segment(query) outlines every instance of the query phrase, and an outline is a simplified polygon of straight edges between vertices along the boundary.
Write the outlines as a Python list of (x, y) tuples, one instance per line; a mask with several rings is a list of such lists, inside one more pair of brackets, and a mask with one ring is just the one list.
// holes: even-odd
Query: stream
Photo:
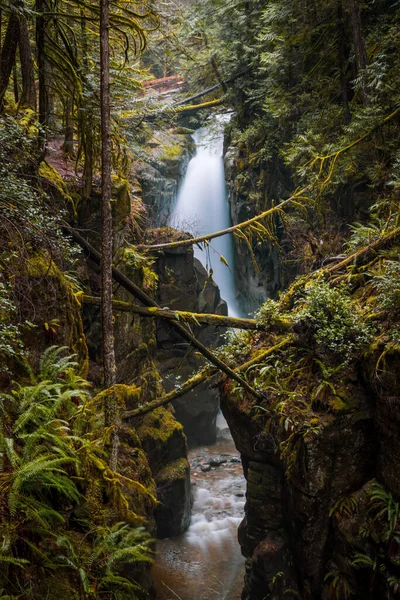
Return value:
[(245, 497), (245, 485), (240, 458), (235, 448), (223, 417), (219, 415), (217, 425), (222, 432), (214, 446), (197, 448), (189, 451), (189, 458), (194, 498), (191, 522), (188, 530), (182, 536), (157, 541), (157, 561), (153, 568), (158, 600), (240, 600), (244, 574), (244, 562), (237, 539), (237, 528), (243, 517)]
[[(245, 485), (240, 457), (236, 450), (225, 420), (220, 413), (217, 422), (218, 437), (216, 445), (189, 450), (190, 469), (194, 500), (190, 526), (182, 536), (157, 541), (157, 560), (153, 568), (153, 574), (158, 600), (240, 600), (244, 574), (244, 562), (237, 539), (237, 528), (244, 515)], [(197, 236), (227, 228), (232, 225), (226, 189), (223, 156), (223, 128), (230, 116), (224, 115), (216, 118), (214, 126), (201, 128), (193, 134), (197, 154), (191, 159), (170, 217), (170, 225)], [(229, 315), (242, 316), (237, 302), (234, 275), (234, 249), (232, 235), (227, 235), (216, 239), (204, 250), (194, 246), (194, 255), (201, 261), (220, 288), (221, 297), (227, 302)]]

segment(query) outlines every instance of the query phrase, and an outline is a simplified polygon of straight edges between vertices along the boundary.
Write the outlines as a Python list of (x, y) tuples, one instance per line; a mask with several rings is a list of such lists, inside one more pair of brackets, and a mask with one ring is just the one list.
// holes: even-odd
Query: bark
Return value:
[(344, 0), (346, 1), (350, 16), (350, 23), (355, 55), (357, 69), (358, 73), (361, 77), (361, 91), (363, 103), (367, 105), (367, 89), (365, 80), (363, 76), (363, 72), (366, 68), (368, 64), (367, 57), (366, 47), (362, 29), (361, 16), (358, 0)]
[[(101, 102), (101, 138), (102, 198), (101, 202), (102, 210), (101, 255), (102, 320), (104, 384), (106, 388), (112, 387), (116, 382), (116, 374), (112, 307), (112, 254), (113, 250), (112, 235), (112, 223), (111, 200), (112, 187), (111, 170), (112, 151), (111, 136), (110, 86), (109, 63), (109, 29), (110, 25), (109, 8), (109, 0), (100, 0), (100, 80)], [(114, 394), (110, 394), (107, 398), (104, 409), (106, 427), (110, 427), (111, 434), (110, 455), (110, 468), (115, 471), (117, 466), (118, 450), (118, 440), (119, 412), (117, 400)]]
[(339, 0), (338, 5), (337, 19), (338, 39), (338, 47), (340, 71), (340, 79), (342, 100), (346, 125), (351, 122), (351, 113), (349, 105), (348, 86), (348, 82), (346, 76), (346, 69), (347, 63), (345, 47), (346, 42), (343, 19), (343, 12), (341, 2), (341, 0)]
[(36, 0), (36, 38), (37, 52), (38, 74), (39, 102), (39, 122), (41, 126), (39, 134), (39, 152), (44, 158), (46, 150), (46, 129), (48, 122), (46, 74), (45, 45), (45, 22), (43, 12), (44, 14), (44, 0)]
[(21, 106), (27, 106), (36, 112), (36, 93), (34, 75), (34, 66), (30, 42), (29, 36), (28, 25), (25, 17), (20, 17), (19, 38), (19, 50), (22, 79), (22, 92), (20, 102)]
[[(185, 382), (182, 385), (161, 397), (141, 407), (124, 413), (124, 418), (131, 418), (143, 415), (161, 406), (163, 406), (175, 399), (182, 396), (196, 387), (203, 382), (212, 378), (215, 374), (215, 369), (205, 368), (199, 373), (195, 375)], [(266, 358), (275, 352), (292, 344), (293, 339), (289, 337), (284, 339), (276, 345), (258, 353), (257, 355), (245, 363), (240, 365), (233, 370), (236, 372), (244, 372), (249, 368), (261, 362)], [(211, 387), (217, 387), (222, 384), (220, 380), (219, 382)]]
[(4, 100), (4, 96), (7, 89), (12, 71), (15, 63), (19, 34), (19, 19), (18, 14), (13, 10), (10, 15), (3, 45), (0, 57), (0, 106), (2, 106)]
[(16, 105), (18, 105), (19, 101), (19, 94), (18, 81), (17, 70), (17, 66), (16, 62), (14, 62), (13, 71), (13, 82), (14, 100)]
[[(215, 366), (229, 377), (236, 381), (251, 395), (259, 399), (264, 397), (262, 393), (252, 388), (243, 378), (239, 376), (229, 367), (193, 336), (184, 326), (179, 323), (172, 321), (171, 325), (181, 336), (184, 339), (196, 349)], [(119, 270), (113, 267), (112, 272), (114, 280), (118, 283), (146, 306), (150, 307), (161, 308), (155, 301), (146, 294)], [(69, 227), (64, 225), (63, 228), (80, 246), (86, 250), (93, 261), (98, 264), (100, 263), (100, 254), (78, 233)]]
[(72, 158), (74, 155), (74, 127), (72, 115), (73, 105), (73, 98), (69, 95), (66, 101), (65, 112), (65, 121), (64, 140), (62, 148), (63, 152), (68, 156)]

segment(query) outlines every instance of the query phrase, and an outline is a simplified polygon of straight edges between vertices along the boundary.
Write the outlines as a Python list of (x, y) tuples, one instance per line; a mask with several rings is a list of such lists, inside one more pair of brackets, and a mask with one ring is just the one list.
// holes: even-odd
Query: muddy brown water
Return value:
[[(152, 569), (157, 591), (157, 600), (240, 600), (244, 573), (244, 562), (237, 539), (237, 528), (244, 515), (245, 489), (245, 482), (239, 457), (229, 433), (224, 429), (224, 437), (213, 446), (194, 449), (189, 452), (194, 500), (190, 527), (182, 536), (157, 541), (157, 561)], [(226, 462), (205, 472), (200, 468), (214, 458), (226, 460)]]

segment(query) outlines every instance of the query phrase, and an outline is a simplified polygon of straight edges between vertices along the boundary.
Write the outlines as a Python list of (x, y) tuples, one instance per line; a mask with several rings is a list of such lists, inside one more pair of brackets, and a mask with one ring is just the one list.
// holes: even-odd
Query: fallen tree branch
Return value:
[(175, 388), (170, 392), (154, 400), (149, 403), (124, 413), (124, 418), (131, 418), (146, 414), (160, 407), (165, 405), (189, 392), (202, 383), (206, 381), (215, 375), (217, 371), (208, 367), (207, 367), (195, 375), (182, 384)]
[[(196, 313), (185, 311), (156, 308), (155, 307), (147, 308), (139, 306), (123, 301), (113, 300), (113, 308), (118, 311), (135, 313), (147, 318), (161, 318), (174, 321), (191, 322), (197, 325), (210, 325), (218, 327), (229, 327), (248, 330), (263, 329), (263, 327), (254, 319), (239, 318), (213, 314), (203, 313)], [(102, 298), (83, 295), (81, 299), (85, 304), (100, 306)]]
[(283, 201), (260, 214), (243, 222), (220, 231), (200, 236), (196, 238), (192, 238), (159, 244), (149, 245), (140, 245), (134, 246), (139, 250), (150, 250), (155, 251), (178, 247), (187, 246), (204, 242), (238, 231), (241, 231), (262, 220), (282, 210), (287, 205), (291, 203), (296, 203), (300, 197), (312, 187), (309, 185), (295, 193), (289, 198)]
[[(259, 399), (263, 398), (262, 394), (253, 388), (241, 377), (198, 340), (182, 325), (175, 321), (171, 321), (171, 326), (190, 344), (195, 348), (211, 363), (229, 377), (235, 380), (249, 393)], [(113, 267), (112, 272), (113, 279), (117, 282), (130, 293), (148, 307), (161, 308), (157, 303), (119, 270)], [(89, 257), (97, 264), (100, 264), (100, 255), (98, 251), (89, 244), (89, 242), (69, 226), (64, 225), (62, 229), (66, 232), (87, 252)]]
[(179, 115), (189, 115), (198, 111), (202, 110), (223, 104), (225, 98), (218, 98), (210, 101), (195, 105), (186, 105), (180, 106), (174, 109)]
[(352, 264), (356, 266), (362, 266), (370, 257), (370, 255), (393, 242), (400, 234), (400, 227), (398, 227), (365, 246), (359, 249), (338, 262), (327, 267), (323, 267), (313, 272), (307, 277), (303, 277), (294, 283), (287, 291), (280, 301), (280, 305), (287, 309), (291, 302), (294, 293), (308, 282), (323, 275), (327, 275), (329, 276), (343, 269)]
[(173, 105), (176, 106), (175, 107), (186, 104), (204, 96), (214, 91), (220, 87), (224, 84), (225, 85), (232, 82), (238, 78), (243, 76), (247, 71), (241, 71), (235, 75), (216, 84), (215, 85), (200, 92)]
[[(207, 367), (173, 390), (157, 399), (137, 408), (124, 413), (124, 418), (131, 418), (143, 415), (169, 403), (174, 400), (184, 395), (202, 383), (215, 376), (217, 370)], [(287, 337), (277, 344), (265, 350), (260, 352), (250, 360), (234, 369), (235, 373), (246, 371), (249, 367), (253, 366), (277, 351), (289, 345), (293, 341), (292, 337)], [(217, 387), (222, 383), (219, 381), (216, 385), (211, 387)], [(226, 376), (222, 381), (226, 380)]]

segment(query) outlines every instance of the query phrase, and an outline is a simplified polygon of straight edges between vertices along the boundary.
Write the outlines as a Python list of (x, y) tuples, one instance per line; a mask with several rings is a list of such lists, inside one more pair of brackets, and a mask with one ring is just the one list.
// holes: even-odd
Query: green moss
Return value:
[(129, 216), (131, 212), (131, 200), (130, 193), (131, 189), (130, 182), (126, 179), (114, 173), (112, 177), (113, 181), (112, 198), (114, 202), (114, 215), (116, 224), (118, 224)]
[(175, 461), (167, 465), (167, 466), (157, 473), (156, 482), (158, 486), (170, 485), (175, 481), (183, 479), (186, 479), (189, 468), (189, 465), (187, 459), (182, 457)]
[(56, 168), (51, 165), (45, 161), (41, 161), (39, 168), (39, 175), (44, 179), (51, 183), (58, 191), (64, 199), (73, 206), (74, 214), (76, 215), (77, 206), (73, 198), (70, 194), (67, 186), (59, 173)]
[(179, 159), (182, 154), (183, 150), (182, 146), (178, 145), (173, 145), (169, 146), (165, 146), (163, 149), (163, 152), (160, 158), (161, 161), (175, 160)]
[(138, 432), (140, 439), (150, 438), (155, 442), (163, 444), (166, 444), (171, 437), (178, 432), (183, 432), (183, 426), (176, 421), (172, 413), (163, 408), (159, 408), (145, 416), (142, 423), (138, 428)]
[(109, 397), (113, 396), (117, 398), (120, 410), (124, 410), (127, 408), (132, 409), (138, 406), (141, 396), (141, 388), (133, 385), (131, 386), (124, 384), (115, 384), (115, 385), (102, 391), (94, 398), (93, 402), (100, 405), (103, 405)]
[(68, 327), (69, 335), (68, 343), (72, 351), (76, 354), (78, 363), (80, 364), (80, 373), (84, 378), (87, 374), (89, 357), (87, 344), (83, 326), (81, 306), (79, 299), (82, 292), (75, 290), (70, 282), (52, 259), (46, 252), (29, 257), (26, 264), (28, 274), (30, 277), (45, 278), (51, 278), (57, 282), (60, 290), (60, 298), (57, 298), (61, 306), (64, 306), (65, 312), (65, 321)]

